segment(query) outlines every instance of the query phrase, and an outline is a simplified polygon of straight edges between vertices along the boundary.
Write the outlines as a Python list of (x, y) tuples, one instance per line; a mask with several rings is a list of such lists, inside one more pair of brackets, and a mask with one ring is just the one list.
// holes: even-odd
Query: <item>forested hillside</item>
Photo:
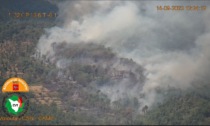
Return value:
[[(44, 19), (13, 19), (5, 17), (8, 9), (15, 9), (23, 11), (28, 10), (34, 11), (38, 8), (45, 11), (57, 11), (55, 6), (46, 1), (41, 1), (37, 0), (30, 4), (25, 0), (17, 2), (17, 5), (9, 4), (15, 0), (0, 1), (0, 10), (1, 10), (0, 17), (2, 19), (0, 23), (0, 86), (9, 78), (16, 76), (24, 79), (31, 86), (36, 86), (43, 87), (41, 92), (35, 91), (31, 91), (28, 95), (30, 102), (30, 107), (25, 116), (33, 116), (37, 117), (41, 115), (50, 115), (55, 117), (52, 121), (0, 121), (0, 125), (22, 125), (33, 124), (37, 125), (52, 124), (88, 124), (92, 125), (97, 124), (104, 124), (109, 125), (113, 124), (158, 125), (210, 125), (210, 89), (209, 82), (195, 82), (199, 85), (195, 88), (191, 88), (186, 91), (173, 88), (166, 90), (157, 90), (158, 93), (163, 94), (164, 98), (163, 102), (158, 103), (153, 106), (144, 113), (138, 107), (146, 105), (138, 101), (139, 97), (143, 98), (145, 94), (137, 94), (143, 96), (136, 96), (135, 95), (127, 96), (126, 92), (115, 91), (124, 96), (114, 100), (109, 98), (104, 89), (107, 88), (121, 87), (125, 86), (128, 90), (134, 88), (141, 90), (147, 78), (144, 75), (145, 69), (131, 59), (123, 58), (119, 56), (111, 49), (99, 44), (90, 43), (76, 44), (78, 43), (67, 44), (67, 42), (59, 43), (53, 43), (52, 46), (55, 53), (53, 57), (48, 57), (45, 55), (41, 55), (39, 50), (37, 50), (36, 46), (40, 37), (44, 33), (44, 29), (55, 25), (55, 19), (48, 20)], [(45, 104), (40, 102), (47, 99), (54, 100)], [(0, 93), (1, 102), (5, 94)], [(1, 110), (0, 116), (6, 116)], [(59, 105), (54, 102), (60, 102)]]

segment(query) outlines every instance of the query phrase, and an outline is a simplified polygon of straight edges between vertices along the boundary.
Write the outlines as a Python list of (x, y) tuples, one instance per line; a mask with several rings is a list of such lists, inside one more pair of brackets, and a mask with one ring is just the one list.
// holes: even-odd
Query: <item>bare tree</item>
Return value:
[(148, 108), (148, 106), (146, 105), (142, 108), (142, 112), (145, 114), (147, 112)]

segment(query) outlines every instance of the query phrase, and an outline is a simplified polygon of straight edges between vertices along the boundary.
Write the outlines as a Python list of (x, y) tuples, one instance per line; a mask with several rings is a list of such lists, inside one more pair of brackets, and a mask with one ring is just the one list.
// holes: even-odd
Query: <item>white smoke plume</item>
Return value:
[[(77, 43), (82, 42), (86, 43), (91, 42), (102, 44), (108, 47), (110, 47), (122, 57), (131, 58), (145, 68), (147, 80), (141, 92), (145, 93), (145, 98), (142, 102), (150, 107), (157, 99), (155, 90), (157, 87), (164, 88), (169, 86), (185, 90), (189, 88), (194, 81), (208, 81), (210, 68), (210, 13), (209, 6), (210, 2), (206, 1), (192, 1), (188, 3), (179, 1), (99, 1), (63, 1), (57, 3), (59, 10), (58, 20), (62, 22), (57, 26), (47, 29), (46, 30), (46, 34), (42, 35), (37, 46), (41, 51), (42, 54), (52, 55), (53, 51), (51, 45), (54, 42), (58, 42)], [(207, 6), (207, 11), (157, 11), (157, 7), (155, 7), (161, 5), (181, 5), (185, 6), (190, 5)], [(104, 90), (105, 94), (115, 97), (116, 93), (108, 93), (112, 92), (111, 88), (126, 92), (126, 90), (122, 87), (108, 87), (110, 91)], [(131, 95), (134, 92), (130, 92)]]

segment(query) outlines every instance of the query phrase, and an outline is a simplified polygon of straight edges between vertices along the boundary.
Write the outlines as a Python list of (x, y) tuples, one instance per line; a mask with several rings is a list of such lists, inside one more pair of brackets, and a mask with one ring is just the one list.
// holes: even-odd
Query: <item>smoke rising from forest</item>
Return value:
[[(115, 97), (116, 93), (109, 93), (115, 89), (124, 92), (130, 91), (130, 94), (136, 92), (145, 94), (145, 98), (140, 100), (142, 102), (150, 106), (158, 100), (159, 100), (156, 93), (156, 88), (167, 88), (168, 86), (184, 90), (190, 88), (194, 82), (209, 82), (210, 60), (210, 12), (207, 1), (190, 1), (189, 3), (178, 1), (114, 1), (61, 1), (63, 2), (55, 2), (59, 8), (59, 15), (58, 17), (59, 25), (48, 29), (46, 29), (46, 34), (42, 35), (37, 46), (41, 51), (42, 54), (53, 55), (53, 52), (51, 44), (55, 42), (60, 43), (64, 41), (68, 43), (86, 43), (91, 42), (105, 45), (107, 47), (111, 47), (120, 57), (131, 58), (146, 69), (145, 73), (144, 73), (147, 79), (141, 91), (126, 90), (124, 87), (106, 87), (101, 90), (109, 96)], [(207, 5), (207, 11), (157, 11), (156, 6), (160, 5)]]

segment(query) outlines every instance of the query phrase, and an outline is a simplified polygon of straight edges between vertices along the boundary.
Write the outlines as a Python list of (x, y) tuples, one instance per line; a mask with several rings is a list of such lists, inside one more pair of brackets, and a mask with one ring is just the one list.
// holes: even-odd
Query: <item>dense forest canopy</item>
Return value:
[[(175, 86), (179, 84), (170, 84), (155, 87), (152, 91), (144, 92), (145, 86), (149, 81), (146, 67), (128, 56), (124, 57), (118, 52), (125, 50), (128, 52), (136, 46), (134, 40), (139, 38), (127, 39), (131, 43), (119, 43), (127, 48), (122, 49), (106, 46), (112, 43), (112, 39), (108, 42), (97, 43), (94, 39), (90, 42), (79, 42), (73, 37), (80, 35), (75, 31), (66, 31), (72, 40), (63, 41), (61, 37), (61, 41), (48, 41), (49, 36), (54, 37), (50, 30), (59, 30), (63, 32), (58, 26), (62, 24), (57, 18), (52, 18), (48, 19), (44, 18), (37, 19), (31, 18), (13, 18), (9, 17), (8, 12), (14, 12), (16, 11), (23, 12), (27, 11), (32, 12), (54, 12), (59, 14), (59, 7), (71, 6), (74, 3), (59, 4), (55, 1), (39, 0), (33, 1), (23, 0), (19, 1), (11, 0), (0, 0), (0, 80), (1, 86), (8, 79), (15, 76), (23, 78), (29, 84), (31, 91), (27, 96), (30, 101), (30, 107), (25, 116), (32, 116), (37, 117), (45, 115), (54, 117), (53, 121), (0, 121), (1, 125), (28, 124), (42, 125), (49, 124), (104, 124), (108, 125), (115, 124), (156, 125), (210, 125), (210, 82), (199, 79), (193, 82), (192, 86), (184, 90)], [(50, 43), (50, 51), (45, 53), (38, 46), (42, 40), (46, 40), (46, 44)], [(150, 104), (149, 98), (153, 96), (154, 92), (156, 100)], [(5, 113), (0, 110), (0, 117), (6, 117)], [(0, 100), (6, 95), (1, 93)], [(84, 5), (88, 6), (92, 6), (91, 2)], [(80, 18), (74, 15), (69, 18)], [(88, 13), (91, 9), (84, 8)], [(164, 69), (165, 67), (157, 69), (159, 70)], [(77, 13), (84, 15), (80, 11)], [(82, 5), (80, 0), (78, 4)], [(182, 40), (180, 37), (176, 40)], [(201, 77), (209, 76), (208, 74)], [(164, 46), (172, 46), (167, 44)], [(176, 35), (181, 35), (177, 32)], [(102, 43), (108, 43), (107, 45)], [(109, 41), (109, 39), (104, 40)]]

